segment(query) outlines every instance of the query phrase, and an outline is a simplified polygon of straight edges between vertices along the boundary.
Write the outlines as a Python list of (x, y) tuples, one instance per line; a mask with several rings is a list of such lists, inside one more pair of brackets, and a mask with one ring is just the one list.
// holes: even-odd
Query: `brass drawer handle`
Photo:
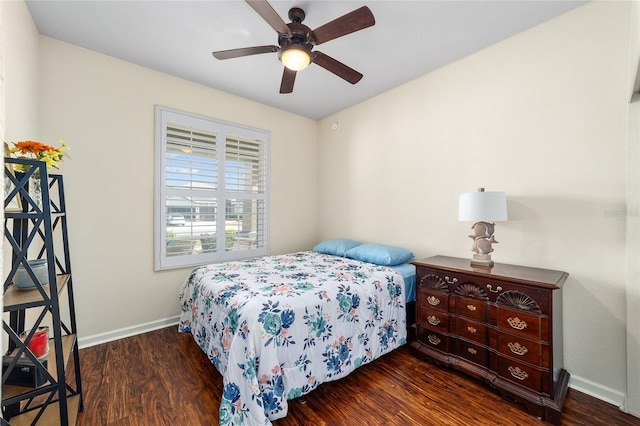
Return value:
[(468, 305), (466, 306), (469, 311), (476, 311), (477, 308), (473, 305)]
[(440, 303), (440, 299), (432, 295), (427, 298), (428, 303), (433, 306), (436, 306)]
[(527, 325), (526, 321), (521, 320), (517, 317), (514, 318), (511, 317), (507, 318), (507, 321), (511, 327), (517, 330), (521, 330), (526, 329)]
[(517, 355), (522, 356), (528, 353), (528, 349), (523, 345), (517, 342), (515, 343), (510, 342), (509, 341), (508, 346), (512, 353), (516, 354)]
[(522, 381), (526, 379), (530, 376), (526, 372), (518, 367), (515, 367), (509, 366), (508, 369), (512, 376), (517, 379)]
[(490, 292), (497, 293), (503, 290), (504, 289), (500, 286), (497, 286), (495, 290), (493, 290), (493, 288), (491, 284), (487, 284), (486, 286)]
[(428, 323), (435, 326), (439, 324), (440, 322), (439, 318), (438, 318), (435, 316), (429, 315), (427, 318)]
[(447, 276), (445, 276), (445, 281), (449, 284), (454, 284), (458, 282), (458, 279), (454, 277), (455, 278), (451, 279)]
[(467, 328), (470, 333), (475, 334), (477, 332), (476, 328), (472, 327), (473, 326), (468, 326)]
[(476, 349), (470, 347), (470, 348), (467, 349), (470, 354), (475, 355), (477, 354), (477, 350), (474, 350)]
[(428, 341), (433, 345), (438, 345), (441, 343), (441, 339), (434, 335), (429, 335), (428, 337)]

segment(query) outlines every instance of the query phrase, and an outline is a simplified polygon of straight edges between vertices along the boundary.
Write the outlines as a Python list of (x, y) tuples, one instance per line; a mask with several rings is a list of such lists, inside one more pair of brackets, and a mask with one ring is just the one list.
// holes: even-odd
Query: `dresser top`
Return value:
[(560, 288), (568, 276), (567, 272), (552, 270), (505, 264), (495, 263), (492, 268), (471, 266), (471, 259), (467, 259), (444, 256), (434, 256), (427, 258), (418, 260), (411, 262), (417, 266), (428, 267), (463, 273), (481, 278), (490, 279), (500, 279), (534, 284), (538, 286), (546, 286), (554, 288)]

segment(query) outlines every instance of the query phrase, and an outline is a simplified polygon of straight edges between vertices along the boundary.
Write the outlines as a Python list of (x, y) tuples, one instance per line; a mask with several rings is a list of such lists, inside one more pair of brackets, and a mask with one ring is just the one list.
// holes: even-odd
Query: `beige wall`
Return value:
[[(30, 14), (24, 2), (14, 2), (0, 1), (0, 42), (2, 46), (0, 56), (0, 65), (2, 69), (3, 85), (3, 95), (0, 100), (3, 104), (2, 112), (3, 128), (2, 141), (11, 142), (28, 139), (37, 139), (39, 135), (38, 110), (39, 93), (38, 75), (39, 77), (38, 33)], [(4, 283), (5, 271), (11, 264), (10, 256), (3, 244), (2, 249), (3, 261), (0, 266)], [(0, 346), (5, 346), (9, 340), (4, 332)], [(8, 313), (2, 316), (8, 321)]]
[[(628, 182), (627, 231), (627, 324), (639, 324), (638, 316), (640, 311), (640, 181), (640, 99), (631, 104), (629, 114), (630, 122), (629, 131)], [(640, 418), (640, 329), (636, 326), (627, 326), (627, 387), (628, 411)]]
[[(626, 136), (629, 94), (629, 2), (594, 2), (582, 7), (320, 122), (319, 237), (345, 236), (361, 240), (397, 244), (411, 248), (419, 258), (439, 254), (470, 258), (471, 239), (467, 238), (471, 224), (457, 222), (458, 194), (481, 187), (507, 192), (510, 221), (497, 225), (494, 261), (567, 271), (571, 275), (564, 288), (564, 344), (565, 366), (572, 375), (573, 386), (622, 405), (626, 386), (625, 223)], [(338, 121), (338, 131), (330, 129)]]
[(2, 1), (2, 19), (1, 26), (4, 55), (5, 97), (6, 141), (10, 142), (28, 139), (35, 139), (39, 138), (38, 112), (39, 86), (38, 81), (39, 75), (38, 32), (24, 1)]
[[(160, 104), (271, 131), (272, 150), (271, 247), (274, 254), (310, 248), (319, 239), (341, 236), (407, 246), (420, 258), (436, 254), (470, 257), (469, 224), (457, 222), (457, 196), (480, 186), (508, 193), (510, 221), (497, 225), (496, 261), (565, 270), (571, 274), (564, 291), (565, 366), (572, 374), (572, 386), (621, 405), (626, 387), (626, 323), (639, 319), (625, 311), (625, 203), (629, 62), (630, 2), (594, 2), (318, 123), (45, 37), (39, 38), (22, 2), (3, 4), (3, 29), (10, 18), (10, 37), (26, 56), (12, 62), (13, 75), (7, 70), (7, 139), (38, 137), (46, 141), (68, 140), (73, 150), (64, 170), (70, 224), (71, 250), (81, 344), (117, 337), (171, 321), (178, 313), (177, 292), (189, 269), (153, 272), (153, 105)], [(13, 48), (5, 46), (5, 60)]]
[(71, 253), (76, 293), (78, 324), (81, 345), (123, 334), (130, 327), (132, 332), (176, 318), (179, 313), (178, 293), (191, 268), (157, 272), (153, 268), (154, 145), (154, 105), (158, 104), (270, 131), (271, 135), (271, 252), (275, 254), (310, 248), (316, 238), (316, 172), (313, 160), (316, 155), (316, 122), (52, 39), (40, 37), (40, 123), (42, 139), (56, 141), (63, 137), (71, 146), (71, 159), (66, 160), (63, 171), (67, 196)]
[[(628, 92), (635, 92), (629, 110), (629, 123), (627, 173), (627, 206), (626, 241), (627, 253), (626, 257), (627, 267), (626, 285), (627, 289), (627, 325), (640, 324), (639, 314), (640, 310), (640, 3), (634, 2), (632, 6), (630, 33), (630, 84), (633, 88)], [(640, 417), (640, 328), (633, 326), (627, 326), (627, 410), (636, 416)]]

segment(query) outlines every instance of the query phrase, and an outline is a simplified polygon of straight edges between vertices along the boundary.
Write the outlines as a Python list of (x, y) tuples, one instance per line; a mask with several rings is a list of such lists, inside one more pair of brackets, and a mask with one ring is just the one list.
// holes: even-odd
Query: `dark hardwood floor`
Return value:
[[(547, 424), (529, 415), (520, 407), (502, 398), (483, 383), (455, 371), (417, 360), (405, 346), (359, 369), (344, 379), (322, 385), (306, 397), (306, 404), (290, 400), (288, 417), (274, 422), (274, 426), (311, 425), (315, 426), (360, 425), (543, 425)], [(87, 426), (108, 425), (218, 425), (218, 408), (222, 387), (221, 376), (197, 346), (190, 335), (178, 333), (176, 327), (170, 327), (140, 335), (80, 350), (84, 396), (84, 411), (80, 414), (78, 424)], [(562, 425), (601, 425), (605, 426), (640, 425), (640, 419), (623, 413), (613, 406), (569, 388), (562, 418)]]

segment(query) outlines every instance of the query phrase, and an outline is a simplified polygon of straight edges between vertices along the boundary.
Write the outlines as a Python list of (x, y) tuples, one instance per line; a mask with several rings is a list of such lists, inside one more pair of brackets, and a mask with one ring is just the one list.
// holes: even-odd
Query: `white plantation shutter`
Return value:
[(228, 178), (225, 181), (227, 190), (251, 193), (264, 193), (266, 189), (266, 183), (265, 150), (263, 145), (259, 141), (243, 140), (237, 136), (227, 136), (226, 141), (226, 161), (227, 167), (226, 174)]
[(226, 136), (225, 187), (228, 194), (235, 193), (233, 199), (228, 199), (226, 220), (237, 220), (248, 226), (242, 227), (253, 231), (239, 233), (238, 237), (241, 241), (258, 247), (264, 245), (264, 232), (260, 231), (264, 229), (265, 207), (264, 201), (255, 195), (266, 193), (266, 152), (265, 145), (259, 141), (243, 139), (239, 136)]
[(166, 152), (165, 187), (175, 189), (182, 189), (186, 188), (197, 189), (203, 189), (208, 187), (215, 190), (217, 183), (216, 143), (216, 135), (182, 127), (176, 124), (170, 123), (166, 130)]
[(267, 226), (268, 196), (268, 133), (238, 126), (162, 107), (156, 107), (156, 142), (157, 146), (156, 171), (155, 260), (156, 270), (264, 255), (268, 254), (268, 231)]

